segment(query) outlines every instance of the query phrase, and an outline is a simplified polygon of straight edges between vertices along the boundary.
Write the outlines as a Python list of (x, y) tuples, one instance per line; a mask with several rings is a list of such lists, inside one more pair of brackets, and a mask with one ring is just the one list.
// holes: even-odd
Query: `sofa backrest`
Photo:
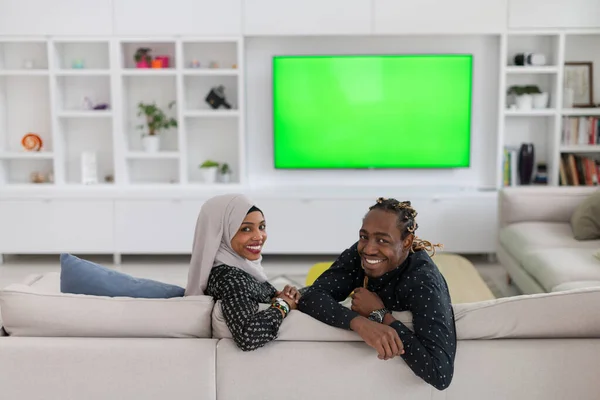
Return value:
[[(558, 292), (516, 296), (474, 303), (463, 303), (454, 305), (455, 318), (458, 340), (515, 339), (535, 339), (600, 338), (600, 319), (598, 315), (598, 306), (600, 302), (600, 287), (591, 287)], [(329, 326), (299, 311), (292, 311), (289, 316), (281, 325), (277, 341), (344, 342), (361, 342), (362, 340), (356, 333)], [(231, 339), (232, 336), (223, 318), (220, 301), (216, 301), (212, 316), (212, 337)], [(413, 330), (412, 317), (411, 312), (394, 312), (394, 317)], [(264, 304), (259, 307), (263, 309), (269, 306)]]
[(597, 187), (535, 187), (525, 188), (523, 187), (502, 189), (499, 193), (499, 222), (501, 227), (518, 222), (569, 222), (572, 214), (576, 208), (585, 198), (598, 189)]

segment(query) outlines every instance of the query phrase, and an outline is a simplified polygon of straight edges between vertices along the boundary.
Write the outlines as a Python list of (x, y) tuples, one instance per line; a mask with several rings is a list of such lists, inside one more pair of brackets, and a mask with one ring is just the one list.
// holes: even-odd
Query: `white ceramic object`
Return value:
[(220, 174), (220, 182), (223, 183), (230, 183), (231, 179), (231, 173), (226, 173), (224, 174)]
[(159, 151), (160, 145), (160, 139), (158, 135), (144, 135), (142, 138), (142, 145), (145, 152), (151, 153), (155, 153)]
[(200, 171), (203, 183), (211, 184), (216, 182), (218, 170), (218, 167), (203, 167), (205, 168), (200, 168)]
[(525, 94), (526, 95), (522, 95), (516, 96), (516, 100), (517, 108), (520, 110), (528, 110), (532, 109), (533, 105), (533, 98), (531, 95)]
[(83, 152), (81, 156), (81, 174), (82, 184), (94, 184), (98, 183), (97, 166), (97, 158), (95, 152), (87, 151), (89, 152)]
[(532, 100), (533, 108), (536, 109), (544, 109), (548, 107), (548, 103), (549, 97), (548, 93), (544, 92), (545, 93), (540, 93), (532, 95)]

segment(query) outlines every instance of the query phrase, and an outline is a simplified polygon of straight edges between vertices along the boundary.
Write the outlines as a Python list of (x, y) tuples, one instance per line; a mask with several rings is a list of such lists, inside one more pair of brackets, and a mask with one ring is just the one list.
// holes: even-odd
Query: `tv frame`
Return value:
[[(272, 165), (275, 170), (288, 171), (320, 171), (383, 170), (399, 171), (406, 170), (440, 170), (467, 169), (471, 167), (472, 159), (473, 107), (474, 65), (474, 61), (475, 57), (473, 53), (365, 53), (347, 54), (285, 54), (273, 55), (271, 58), (271, 107), (272, 139), (273, 143), (272, 148)], [(335, 57), (388, 57), (408, 56), (468, 56), (470, 60), (469, 108), (468, 159), (467, 164), (463, 166), (434, 166), (428, 167), (424, 166), (406, 167), (277, 167), (275, 160), (275, 143), (276, 131), (275, 124), (274, 99), (275, 85), (274, 78), (275, 60), (279, 58), (303, 58), (312, 57), (316, 58)]]

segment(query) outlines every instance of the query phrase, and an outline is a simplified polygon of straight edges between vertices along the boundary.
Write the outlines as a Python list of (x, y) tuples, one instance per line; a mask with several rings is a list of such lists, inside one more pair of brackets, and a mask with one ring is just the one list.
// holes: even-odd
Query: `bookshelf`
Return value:
[[(507, 170), (513, 171), (519, 167), (513, 158), (518, 158), (519, 147), (524, 143), (533, 143), (535, 150), (534, 177), (539, 163), (545, 165), (547, 174), (547, 184), (552, 186), (573, 185), (575, 180), (564, 181), (567, 160), (593, 160), (584, 162), (591, 170), (594, 164), (600, 163), (600, 146), (597, 123), (600, 116), (600, 108), (591, 105), (600, 106), (600, 79), (594, 79), (593, 98), (590, 107), (574, 107), (565, 95), (566, 77), (566, 62), (592, 62), (594, 76), (600, 75), (600, 30), (528, 31), (510, 31), (501, 38), (500, 53), (501, 65), (499, 111), (499, 161), (498, 178), (500, 187), (521, 185), (518, 179), (511, 178)], [(516, 97), (509, 89), (513, 87), (535, 86), (548, 95), (546, 107), (537, 108), (517, 103)], [(546, 65), (519, 66), (515, 64), (514, 56), (520, 53), (540, 53), (545, 55)], [(587, 180), (580, 176), (577, 185), (596, 183), (597, 179)], [(584, 174), (580, 165), (578, 175)]]
[[(244, 179), (244, 138), (243, 41), (240, 37), (134, 38), (43, 37), (37, 38), (0, 39), (0, 186), (12, 187), (39, 186), (40, 182), (33, 179), (34, 174), (45, 177), (43, 184), (53, 187), (83, 187), (81, 161), (83, 152), (95, 152), (99, 186), (174, 186), (198, 185), (226, 187), (240, 185)], [(139, 102), (155, 103), (171, 118), (177, 120), (177, 127), (160, 132), (159, 152), (149, 152), (144, 149), (139, 125), (144, 123), (143, 117), (138, 117)], [(204, 182), (197, 168), (206, 160), (227, 163), (233, 172), (229, 183)], [(139, 68), (134, 56), (139, 48), (149, 48), (153, 60), (157, 57), (168, 57), (168, 67), (150, 64), (150, 68)], [(216, 86), (223, 86), (230, 109), (212, 109), (204, 100), (209, 91)], [(21, 138), (28, 133), (38, 134), (44, 143), (41, 151), (27, 152), (21, 144)]]

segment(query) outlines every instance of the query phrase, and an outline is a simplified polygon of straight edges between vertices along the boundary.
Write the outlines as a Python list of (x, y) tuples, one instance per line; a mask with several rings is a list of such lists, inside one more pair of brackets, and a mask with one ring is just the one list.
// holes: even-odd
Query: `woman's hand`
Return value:
[(297, 304), (301, 296), (300, 293), (296, 287), (290, 285), (286, 285), (283, 290), (276, 292), (275, 298), (279, 297), (285, 301), (289, 306), (291, 310), (297, 309)]
[(290, 285), (286, 285), (283, 291), (281, 292), (293, 300), (296, 304), (300, 301), (301, 295), (298, 289), (294, 286)]

